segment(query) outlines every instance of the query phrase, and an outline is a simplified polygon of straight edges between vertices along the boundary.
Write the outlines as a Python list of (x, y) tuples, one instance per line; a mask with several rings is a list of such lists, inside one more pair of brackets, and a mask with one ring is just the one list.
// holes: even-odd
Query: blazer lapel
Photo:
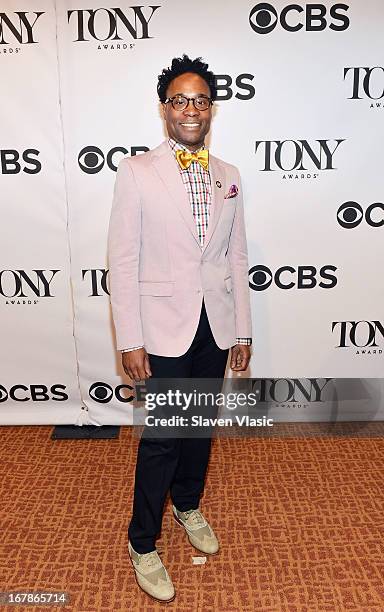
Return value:
[(187, 192), (182, 180), (176, 161), (167, 141), (164, 141), (161, 145), (152, 151), (152, 162), (159, 176), (170, 195), (172, 203), (176, 206), (199, 246), (200, 246), (196, 225), (191, 208)]
[(204, 252), (208, 245), (217, 225), (224, 204), (225, 184), (225, 174), (221, 164), (217, 159), (210, 155), (210, 160), (209, 164), (210, 168), (210, 175), (212, 190), (212, 198), (210, 216), (208, 224), (207, 233), (205, 237), (204, 244), (202, 251)]

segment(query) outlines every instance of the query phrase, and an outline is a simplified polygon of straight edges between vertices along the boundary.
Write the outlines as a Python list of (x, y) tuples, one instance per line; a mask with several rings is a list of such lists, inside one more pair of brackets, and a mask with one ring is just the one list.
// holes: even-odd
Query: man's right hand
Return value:
[(131, 351), (122, 353), (122, 364), (125, 372), (131, 380), (135, 380), (135, 382), (139, 382), (148, 378), (152, 375), (147, 352), (144, 347)]

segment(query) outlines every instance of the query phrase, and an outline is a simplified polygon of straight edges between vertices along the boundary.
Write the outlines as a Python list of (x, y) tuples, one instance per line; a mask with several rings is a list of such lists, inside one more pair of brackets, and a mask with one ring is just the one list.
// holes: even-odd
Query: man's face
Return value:
[[(212, 113), (210, 105), (207, 110), (201, 111), (195, 108), (191, 100), (186, 109), (182, 111), (175, 110), (170, 102), (163, 105), (163, 111), (169, 137), (184, 145), (189, 149), (193, 151), (201, 147), (204, 143), (204, 139), (210, 128)], [(202, 94), (210, 97), (210, 90), (208, 85), (204, 79), (198, 75), (193, 73), (184, 73), (171, 81), (166, 92), (167, 98), (171, 98), (177, 94), (181, 94), (189, 98), (196, 97)]]

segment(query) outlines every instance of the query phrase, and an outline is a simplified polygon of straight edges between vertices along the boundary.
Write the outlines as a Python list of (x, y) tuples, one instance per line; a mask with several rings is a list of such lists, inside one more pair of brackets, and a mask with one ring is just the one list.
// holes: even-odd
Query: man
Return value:
[[(169, 138), (153, 150), (139, 156), (121, 160), (117, 173), (108, 238), (110, 292), (118, 349), (122, 351), (122, 362), (126, 374), (135, 381), (156, 377), (169, 378), (210, 378), (223, 379), (230, 347), (232, 371), (246, 370), (250, 360), (251, 320), (249, 297), (247, 251), (239, 170), (208, 153), (203, 143), (210, 128), (213, 103), (217, 95), (214, 75), (200, 58), (193, 60), (184, 55), (173, 59), (171, 67), (163, 70), (158, 79), (158, 90)], [(129, 537), (128, 548), (139, 586), (149, 595), (161, 601), (171, 601), (175, 595), (173, 584), (156, 550), (155, 540), (160, 530), (165, 499), (169, 489), (174, 517), (185, 530), (192, 545), (205, 554), (217, 554), (219, 545), (215, 534), (199, 509), (199, 499), (203, 491), (212, 438), (147, 439), (142, 436), (138, 448), (132, 518), (128, 530)]]

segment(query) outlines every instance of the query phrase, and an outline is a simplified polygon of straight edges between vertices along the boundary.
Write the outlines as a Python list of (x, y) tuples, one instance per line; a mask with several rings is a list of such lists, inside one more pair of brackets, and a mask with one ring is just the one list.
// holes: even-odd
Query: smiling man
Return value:
[[(117, 172), (108, 237), (110, 293), (118, 350), (122, 351), (122, 361), (125, 372), (132, 380), (138, 381), (150, 378), (202, 378), (223, 379), (230, 349), (230, 366), (233, 371), (245, 371), (250, 361), (251, 327), (247, 251), (240, 177), (235, 167), (211, 155), (205, 146), (205, 138), (210, 129), (212, 109), (217, 93), (214, 75), (200, 58), (193, 60), (185, 55), (173, 59), (171, 67), (164, 69), (158, 78), (157, 92), (161, 102), (169, 139), (148, 153), (121, 161)], [(211, 447), (211, 437), (154, 439), (142, 437), (139, 444), (135, 476), (133, 511), (128, 531), (128, 548), (139, 586), (150, 596), (161, 601), (171, 601), (175, 595), (173, 583), (156, 550), (155, 541), (161, 529), (164, 503), (169, 490), (175, 520), (182, 526), (192, 546), (205, 554), (217, 554), (220, 542), (199, 508)]]

